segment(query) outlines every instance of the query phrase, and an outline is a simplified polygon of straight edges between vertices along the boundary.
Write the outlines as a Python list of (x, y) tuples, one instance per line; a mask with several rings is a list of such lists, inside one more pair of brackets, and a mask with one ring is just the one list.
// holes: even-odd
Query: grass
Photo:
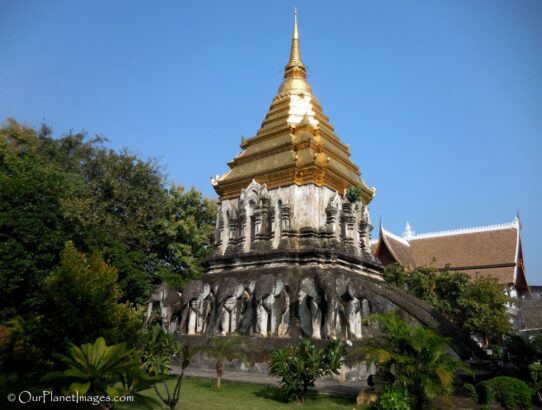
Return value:
[[(223, 381), (222, 390), (216, 389), (214, 380), (209, 379), (186, 377), (183, 382), (181, 390), (180, 401), (177, 405), (178, 410), (212, 410), (216, 409), (225, 410), (241, 410), (306, 409), (324, 410), (346, 409), (351, 410), (357, 408), (354, 399), (335, 396), (327, 396), (312, 394), (307, 397), (304, 404), (300, 405), (293, 402), (285, 403), (280, 394), (274, 387), (235, 382)], [(131, 410), (142, 408), (134, 404), (126, 404), (118, 409)], [(154, 390), (147, 390), (144, 394), (157, 398)], [(175, 381), (170, 379), (168, 387), (172, 390)], [(160, 392), (165, 391), (161, 385)]]

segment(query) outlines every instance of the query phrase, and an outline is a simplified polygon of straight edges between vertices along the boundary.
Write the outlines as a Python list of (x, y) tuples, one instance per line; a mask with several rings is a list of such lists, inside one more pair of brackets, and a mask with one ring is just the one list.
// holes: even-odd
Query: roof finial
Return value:
[(294, 26), (293, 39), (297, 39), (298, 41), (299, 37), (297, 23), (297, 17), (298, 13), (297, 11), (297, 7), (294, 7)]
[(415, 233), (412, 229), (410, 224), (407, 221), (405, 228), (404, 233), (403, 231), (402, 237), (407, 240), (410, 240), (414, 238), (415, 234)]
[(294, 10), (294, 27), (292, 37), (292, 43), (290, 57), (285, 69), (285, 78), (292, 77), (297, 77), (306, 78), (306, 72), (305, 67), (301, 59), (301, 56), (299, 42), (299, 36), (297, 20), (297, 14), (298, 16), (297, 7)]

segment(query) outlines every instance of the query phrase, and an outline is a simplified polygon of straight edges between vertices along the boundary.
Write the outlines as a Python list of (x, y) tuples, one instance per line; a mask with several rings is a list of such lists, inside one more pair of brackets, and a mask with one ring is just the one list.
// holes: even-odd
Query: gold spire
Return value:
[(374, 196), (374, 191), (369, 188), (362, 179), (360, 171), (350, 158), (350, 147), (340, 141), (306, 79), (306, 70), (301, 58), (296, 10), (294, 16), (294, 23), (290, 56), (288, 63), (285, 67), (284, 79), (259, 130), (254, 137), (242, 140), (241, 144), (242, 152), (227, 164), (231, 169), (221, 177), (216, 177), (212, 183), (221, 200), (239, 197), (242, 190), (248, 186), (253, 179), (260, 183), (265, 183), (269, 189), (294, 185), (312, 184), (325, 187), (341, 193), (351, 185), (361, 187), (363, 203), (368, 204)]
[(285, 78), (294, 75), (294, 68), (299, 68), (302, 72), (303, 78), (307, 77), (306, 76), (305, 67), (302, 62), (299, 43), (299, 37), (297, 19), (297, 9), (294, 9), (294, 26), (292, 38), (292, 43), (290, 57), (288, 63), (285, 68)]
[(292, 37), (292, 42), (290, 56), (288, 63), (285, 67), (284, 80), (279, 90), (279, 94), (288, 91), (294, 90), (308, 93), (312, 93), (311, 87), (306, 81), (306, 69), (302, 61), (299, 42), (299, 36), (297, 20), (297, 9), (294, 9), (294, 27)]

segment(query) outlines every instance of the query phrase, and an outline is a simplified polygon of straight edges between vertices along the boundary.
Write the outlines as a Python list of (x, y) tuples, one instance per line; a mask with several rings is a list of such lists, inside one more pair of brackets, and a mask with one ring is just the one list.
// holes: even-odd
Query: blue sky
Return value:
[[(378, 188), (371, 210), (375, 226), (381, 217), (387, 229), (400, 234), (407, 220), (418, 233), (512, 221), (519, 209), (523, 225), (522, 233), (528, 282), (542, 285), (542, 182), (542, 1), (325, 1), (298, 1), (302, 57), (309, 70), (311, 86), (342, 140), (351, 145), (352, 156), (367, 183)], [(35, 127), (46, 121), (58, 135), (73, 129), (108, 137), (113, 148), (126, 147), (144, 157), (158, 157), (171, 181), (214, 195), (208, 177), (227, 171), (226, 163), (238, 153), (241, 136), (254, 136), (279, 86), (290, 47), (293, 1), (0, 1), (0, 119), (11, 117)]]

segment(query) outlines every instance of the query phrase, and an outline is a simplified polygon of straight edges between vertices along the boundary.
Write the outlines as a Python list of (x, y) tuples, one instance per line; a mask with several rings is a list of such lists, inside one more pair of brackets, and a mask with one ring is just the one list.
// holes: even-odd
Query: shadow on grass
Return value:
[[(351, 405), (356, 402), (350, 398), (342, 397), (337, 395), (327, 394), (320, 394), (315, 390), (309, 390), (305, 397), (305, 402), (318, 401), (323, 399), (327, 402), (332, 403), (339, 405)], [(289, 403), (285, 395), (279, 388), (271, 386), (265, 386), (258, 391), (253, 393), (256, 397), (280, 403)]]
[(279, 388), (271, 386), (265, 386), (258, 391), (253, 393), (256, 397), (282, 403), (287, 403), (286, 397)]

